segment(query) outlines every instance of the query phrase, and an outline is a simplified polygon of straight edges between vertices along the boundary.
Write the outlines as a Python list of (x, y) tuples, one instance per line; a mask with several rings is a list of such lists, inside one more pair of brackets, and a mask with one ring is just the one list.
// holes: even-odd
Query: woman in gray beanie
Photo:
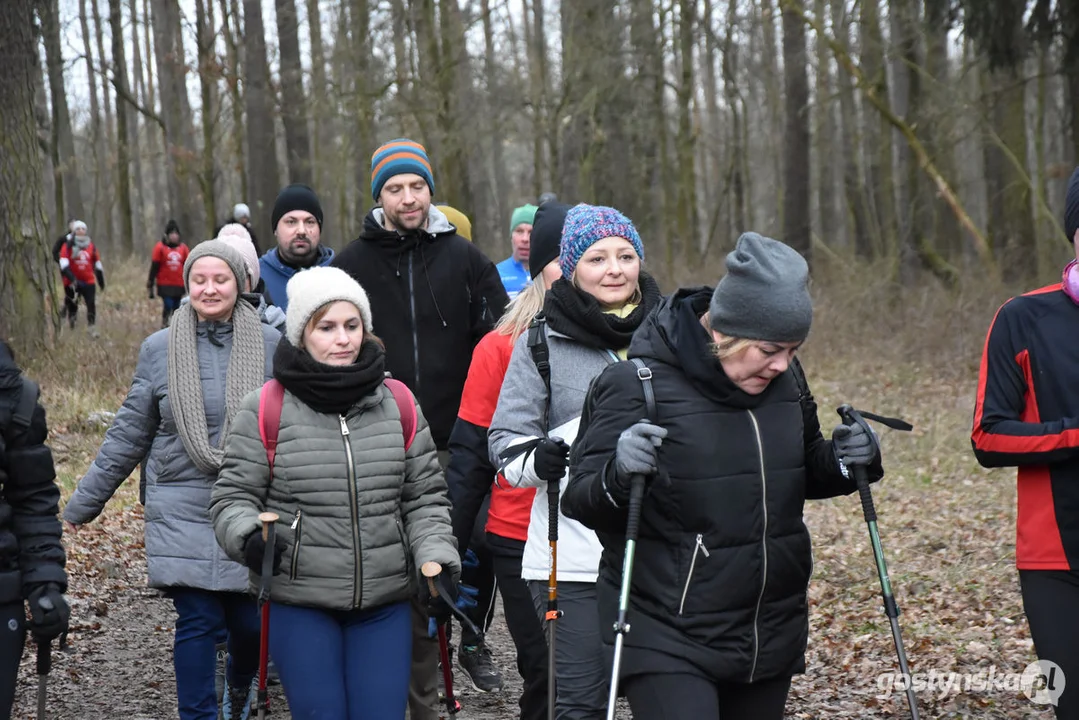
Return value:
[(253, 678), (257, 668), (259, 627), (256, 605), (247, 592), (247, 573), (241, 564), (230, 561), (216, 542), (209, 516), (210, 495), (222, 462), (226, 435), (245, 395), (261, 386), (271, 375), (273, 350), (281, 336), (260, 321), (255, 309), (237, 299), (247, 274), (240, 254), (219, 241), (207, 241), (192, 250), (184, 265), (184, 284), (191, 301), (173, 312), (169, 327), (156, 332), (142, 343), (132, 386), (107, 433), (99, 453), (63, 510), (71, 531), (97, 517), (118, 487), (146, 457), (145, 542), (150, 586), (164, 590), (172, 600), (177, 613), (173, 650), (180, 720), (214, 720), (219, 716), (215, 684), (216, 641), (226, 630), (231, 660), (222, 708), (225, 719), (247, 719)]
[[(403, 384), (396, 387), (408, 397), (397, 397), (386, 382), (384, 346), (373, 333), (370, 302), (363, 288), (338, 267), (315, 267), (293, 276), (287, 286), (286, 333), (274, 355), (274, 379), (279, 383), (248, 394), (237, 414), (210, 508), (218, 540), (230, 557), (247, 565), (256, 584), (266, 554), (271, 552), (275, 576), (270, 587), (270, 649), (294, 718), (402, 718), (405, 713), (411, 664), (411, 597), (428, 590), (419, 572), (426, 563), (437, 563), (453, 587), (460, 574), (460, 562), (452, 533), (448, 495), (428, 423)], [(260, 416), (269, 423), (271, 397), (276, 397), (278, 442), (272, 470), (260, 433)], [(259, 513), (268, 509), (281, 517), (274, 547), (268, 549), (260, 531)]]
[(631, 593), (632, 632), (626, 636), (620, 681), (636, 718), (780, 720), (793, 674), (803, 671), (808, 628), (807, 587), (813, 569), (809, 535), (802, 518), (804, 500), (854, 492), (854, 482), (846, 478), (840, 464), (868, 466), (872, 480), (883, 476), (875, 443), (857, 427), (836, 426), (830, 441), (821, 435), (816, 406), (794, 354), (809, 334), (812, 315), (806, 262), (796, 251), (777, 241), (747, 232), (726, 259), (727, 273), (715, 288), (684, 288), (665, 300), (635, 335), (628, 354), (650, 368), (657, 412), (651, 418), (635, 363), (620, 363), (601, 374), (593, 386), (571, 460), (572, 476), (562, 501), (563, 513), (596, 530), (603, 546), (597, 591), (604, 642), (612, 645), (623, 558), (630, 479), (639, 473), (649, 479), (642, 511)]

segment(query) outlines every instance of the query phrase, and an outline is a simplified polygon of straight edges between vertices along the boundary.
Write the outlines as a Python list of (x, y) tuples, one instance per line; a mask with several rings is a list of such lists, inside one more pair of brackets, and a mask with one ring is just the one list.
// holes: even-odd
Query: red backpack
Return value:
[[(271, 475), (273, 471), (285, 390), (283, 385), (276, 379), (271, 379), (264, 384), (260, 397), (258, 418), (261, 439), (265, 448)], [(415, 437), (417, 428), (417, 409), (411, 392), (401, 381), (387, 377), (383, 383), (390, 390), (399, 409), (405, 450), (408, 451)]]

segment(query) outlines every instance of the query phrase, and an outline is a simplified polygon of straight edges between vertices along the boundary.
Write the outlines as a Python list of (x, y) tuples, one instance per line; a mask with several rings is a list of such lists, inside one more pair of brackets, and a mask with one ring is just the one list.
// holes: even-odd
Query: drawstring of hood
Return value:
[(431, 298), (442, 325), (443, 328), (447, 328), (448, 326), (442, 313), (433, 289), (432, 283), (431, 283), (425, 254), (423, 244), (419, 244), (421, 259), (423, 263), (426, 283), (428, 287)]

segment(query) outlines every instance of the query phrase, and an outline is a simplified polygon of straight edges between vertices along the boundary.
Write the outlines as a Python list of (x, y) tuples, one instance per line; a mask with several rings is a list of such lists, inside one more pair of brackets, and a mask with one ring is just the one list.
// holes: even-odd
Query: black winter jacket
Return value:
[(37, 400), (37, 387), (24, 381), (7, 345), (0, 341), (0, 480), (0, 604), (20, 602), (40, 583), (53, 582), (66, 592), (65, 554), (61, 541), (61, 525), (58, 515), (59, 491), (55, 483), (55, 473), (51, 451), (45, 444), (47, 433), (45, 410)]
[(509, 301), (494, 264), (476, 246), (459, 236), (438, 208), (430, 207), (428, 228), (401, 235), (382, 226), (382, 208), (375, 208), (366, 217), (362, 235), (336, 256), (331, 264), (344, 270), (360, 283), (370, 299), (374, 331), (386, 344), (386, 370), (409, 387), (418, 398), (439, 450), (445, 450), (455, 421), (474, 346), (494, 326)]
[[(774, 379), (764, 392), (754, 397), (735, 387), (708, 349), (709, 337), (698, 321), (709, 305), (711, 288), (681, 289), (659, 307), (635, 335), (628, 356), (642, 358), (652, 371), (658, 421), (669, 433), (658, 452), (661, 474), (644, 500), (632, 582), (630, 620), (633, 630), (627, 637), (623, 674), (685, 671), (716, 681), (751, 682), (803, 672), (808, 629), (807, 586), (813, 569), (810, 539), (802, 518), (804, 500), (850, 493), (857, 488), (841, 473), (830, 442), (821, 435), (815, 401), (790, 369)], [(635, 364), (625, 362), (609, 367), (594, 383), (571, 458), (572, 477), (562, 502), (563, 512), (597, 531), (604, 548), (597, 587), (601, 618), (615, 619), (625, 543), (626, 509), (613, 506), (604, 489), (604, 478), (612, 478), (615, 447), (620, 433), (648, 414)], [(599, 623), (606, 643), (614, 642), (610, 622)], [(879, 480), (879, 465), (869, 472)]]

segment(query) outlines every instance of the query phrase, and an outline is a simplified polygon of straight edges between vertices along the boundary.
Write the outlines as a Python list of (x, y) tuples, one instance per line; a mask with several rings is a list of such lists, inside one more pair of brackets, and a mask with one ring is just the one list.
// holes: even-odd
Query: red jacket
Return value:
[(495, 483), (496, 471), (490, 464), (487, 447), (487, 432), (496, 408), (499, 394), (513, 348), (514, 338), (492, 331), (482, 338), (475, 348), (464, 387), (457, 422), (452, 431), (449, 446), (452, 458), (446, 472), (453, 505), (454, 528), (460, 547), (466, 547), (472, 524), (487, 492), (492, 492), (486, 528), (487, 532), (523, 542), (527, 540), (529, 521), (536, 488), (506, 488), (504, 483)]
[(1016, 560), (1019, 569), (1072, 570), (1079, 568), (1079, 306), (1066, 295), (1058, 283), (1009, 300), (997, 312), (988, 332), (981, 363), (971, 442), (978, 461), (985, 467), (1018, 467), (1018, 498)]
[(163, 241), (159, 241), (153, 249), (151, 259), (151, 284), (156, 280), (158, 287), (184, 287), (183, 268), (190, 251), (187, 245), (181, 242), (178, 246), (172, 247), (166, 245)]
[[(73, 243), (66, 243), (62, 248), (60, 254), (60, 261), (61, 271), (68, 267), (76, 280), (86, 284), (92, 285), (96, 284), (95, 269), (100, 269), (100, 258), (95, 247), (92, 242), (85, 248), (80, 248)], [(70, 280), (65, 276), (64, 285), (70, 284)]]

